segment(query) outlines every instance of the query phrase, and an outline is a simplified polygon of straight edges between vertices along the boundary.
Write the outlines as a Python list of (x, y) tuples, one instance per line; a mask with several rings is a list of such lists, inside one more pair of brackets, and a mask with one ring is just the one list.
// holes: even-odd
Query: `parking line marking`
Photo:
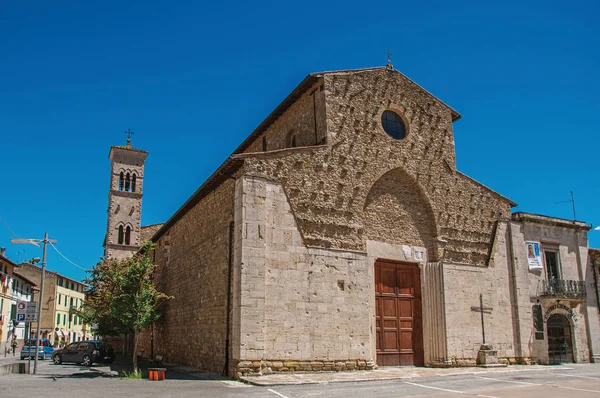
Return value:
[(577, 388), (571, 387), (557, 386), (553, 386), (556, 387), (563, 389), (575, 390), (580, 391), (589, 392), (600, 393), (600, 391), (598, 390), (590, 390)]
[(432, 389), (455, 393), (464, 394), (464, 392), (455, 390), (446, 389), (437, 387), (429, 386), (424, 385), (405, 381), (404, 383), (415, 386)]
[(582, 378), (596, 380), (600, 380), (600, 378), (591, 377), (589, 376), (571, 375), (564, 374), (554, 373), (554, 375), (565, 377), (569, 377)]
[(286, 396), (273, 390), (274, 389), (269, 389), (267, 390), (278, 396), (281, 398), (290, 398)]
[(498, 397), (480, 394), (474, 394), (462, 391), (447, 389), (419, 384), (405, 381), (404, 383), (415, 386), (437, 390), (448, 392), (456, 393), (460, 394), (475, 395), (479, 397), (488, 398), (500, 398)]
[(476, 376), (481, 379), (497, 381), (509, 383), (519, 384), (523, 385), (542, 386), (542, 384), (539, 384), (524, 382), (515, 381), (498, 379), (486, 377)]

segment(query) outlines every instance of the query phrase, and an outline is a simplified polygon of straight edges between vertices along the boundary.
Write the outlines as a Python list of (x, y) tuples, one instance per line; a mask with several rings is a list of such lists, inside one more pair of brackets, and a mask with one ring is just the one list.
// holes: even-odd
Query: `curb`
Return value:
[[(576, 369), (572, 367), (550, 367), (535, 365), (535, 367), (529, 368), (508, 369), (479, 371), (469, 371), (445, 374), (425, 375), (384, 376), (380, 378), (358, 378), (350, 380), (331, 380), (317, 381), (313, 380), (275, 381), (272, 382), (256, 380), (249, 380), (243, 377), (239, 379), (242, 382), (261, 387), (296, 385), (325, 384), (344, 383), (371, 382), (402, 380), (407, 380), (430, 377), (448, 377), (461, 376), (478, 375), (500, 373), (512, 373), (532, 371), (572, 370)], [(337, 372), (331, 374), (340, 374)]]

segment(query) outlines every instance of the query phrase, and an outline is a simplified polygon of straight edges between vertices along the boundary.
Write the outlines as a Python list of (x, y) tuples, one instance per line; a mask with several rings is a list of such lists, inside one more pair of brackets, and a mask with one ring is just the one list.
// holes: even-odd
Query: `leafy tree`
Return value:
[(129, 334), (133, 335), (133, 371), (138, 372), (137, 359), (137, 350), (140, 332), (161, 317), (160, 307), (165, 301), (174, 298), (156, 290), (152, 277), (157, 265), (153, 264), (149, 254), (155, 248), (151, 242), (147, 242), (141, 251), (130, 258), (117, 260), (104, 258), (90, 271), (90, 275), (85, 281), (87, 285), (85, 302), (78, 314), (87, 324), (98, 324), (97, 335), (110, 335)]

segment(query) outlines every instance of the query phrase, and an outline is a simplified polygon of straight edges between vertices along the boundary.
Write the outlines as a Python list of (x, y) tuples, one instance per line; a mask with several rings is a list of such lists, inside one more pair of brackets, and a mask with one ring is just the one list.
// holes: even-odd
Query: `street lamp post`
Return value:
[(41, 279), (40, 294), (38, 303), (37, 316), (36, 344), (34, 364), (34, 374), (37, 374), (37, 369), (39, 353), (40, 337), (40, 330), (42, 318), (42, 309), (44, 289), (45, 273), (46, 262), (47, 244), (49, 243), (53, 244), (58, 242), (57, 241), (48, 239), (48, 233), (46, 232), (43, 240), (37, 239), (10, 239), (11, 243), (16, 244), (32, 244), (36, 246), (40, 247), (39, 242), (43, 242), (43, 246), (42, 269)]

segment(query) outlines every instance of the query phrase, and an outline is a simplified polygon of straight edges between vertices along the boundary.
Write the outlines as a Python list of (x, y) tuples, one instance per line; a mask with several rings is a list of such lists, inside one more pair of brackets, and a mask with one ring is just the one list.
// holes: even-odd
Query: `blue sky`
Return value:
[[(133, 145), (148, 151), (142, 224), (164, 222), (238, 145), (309, 72), (385, 65), (385, 50), (391, 50), (393, 65), (463, 115), (454, 125), (458, 169), (520, 204), (515, 210), (572, 218), (569, 200), (569, 191), (574, 191), (578, 219), (600, 225), (599, 143), (600, 39), (600, 3), (595, 1), (483, 2), (401, 2), (374, 3), (351, 1), (255, 2), (119, 1), (89, 2), (4, 2), (0, 15), (0, 130), (3, 166), (0, 217), (22, 238), (41, 238), (46, 230), (58, 241), (57, 248), (79, 266), (90, 268), (103, 253), (110, 165), (107, 156), (111, 145), (124, 145), (126, 128), (134, 130)], [(35, 246), (10, 244), (11, 233), (0, 224), (0, 246), (7, 246), (7, 255), (17, 262), (42, 254)], [(48, 267), (78, 280), (86, 274), (48, 249)], [(600, 247), (600, 231), (590, 231), (590, 246)]]

